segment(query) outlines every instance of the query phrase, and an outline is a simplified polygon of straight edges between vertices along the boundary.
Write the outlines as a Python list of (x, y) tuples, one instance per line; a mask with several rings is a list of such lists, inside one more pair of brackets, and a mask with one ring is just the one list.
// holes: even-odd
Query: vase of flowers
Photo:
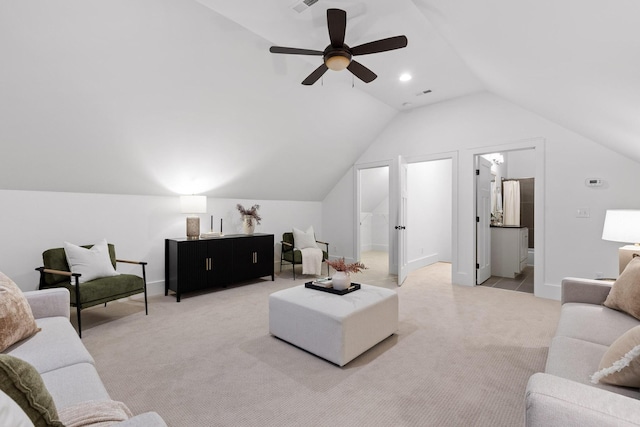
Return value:
[(244, 234), (246, 234), (250, 235), (254, 233), (255, 227), (254, 217), (253, 217), (249, 215), (244, 215), (243, 218), (243, 230)]
[(350, 277), (350, 273), (357, 273), (366, 268), (368, 268), (360, 262), (346, 264), (344, 258), (332, 261), (330, 260), (326, 261), (329, 266), (337, 271), (332, 276), (332, 287), (337, 290), (343, 290), (349, 288), (351, 284)]
[(249, 235), (253, 234), (255, 229), (255, 225), (260, 223), (261, 218), (258, 213), (259, 205), (257, 204), (246, 210), (241, 204), (237, 204), (237, 208), (242, 216), (243, 232)]

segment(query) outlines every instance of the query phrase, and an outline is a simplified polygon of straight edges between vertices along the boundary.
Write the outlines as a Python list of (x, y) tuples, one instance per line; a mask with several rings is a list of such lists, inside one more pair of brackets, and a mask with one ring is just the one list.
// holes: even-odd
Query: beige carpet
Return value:
[(95, 359), (98, 370), (112, 398), (123, 401), (136, 413), (155, 410), (172, 426), (517, 426), (523, 423), (523, 395), (527, 379), (534, 372), (543, 370), (549, 342), (558, 318), (559, 303), (523, 293), (483, 287), (470, 288), (450, 285), (450, 264), (435, 264), (410, 275), (402, 287), (396, 288), (391, 277), (372, 277), (369, 270), (351, 280), (398, 289), (400, 303), (400, 326), (398, 332), (344, 367), (340, 368), (269, 335), (268, 328), (268, 295), (275, 291), (303, 283), (307, 278), (300, 275), (295, 283), (288, 268), (274, 282), (264, 281), (206, 293), (185, 295), (178, 304), (173, 297), (155, 296), (150, 299), (150, 315), (145, 317), (142, 302), (132, 299), (86, 310), (83, 341)]

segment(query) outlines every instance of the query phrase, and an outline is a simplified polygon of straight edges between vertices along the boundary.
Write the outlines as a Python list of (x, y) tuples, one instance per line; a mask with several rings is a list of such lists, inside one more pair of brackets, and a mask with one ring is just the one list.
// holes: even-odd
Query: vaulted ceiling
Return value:
[[(480, 91), (490, 91), (640, 162), (640, 122), (636, 116), (640, 109), (640, 3), (634, 1), (558, 0), (419, 0), (319, 1), (301, 12), (294, 11), (292, 0), (56, 0), (1, 0), (0, 11), (0, 188), (130, 194), (206, 194), (217, 197), (299, 200), (321, 200), (394, 116), (415, 108)], [(379, 75), (375, 81), (366, 85), (346, 71), (328, 73), (310, 88), (299, 83), (320, 64), (321, 58), (269, 54), (271, 44), (321, 50), (327, 45), (326, 8), (343, 8), (348, 14), (346, 42), (351, 46), (404, 33), (409, 39), (408, 48), (355, 58)], [(414, 75), (408, 83), (397, 80), (404, 71)]]

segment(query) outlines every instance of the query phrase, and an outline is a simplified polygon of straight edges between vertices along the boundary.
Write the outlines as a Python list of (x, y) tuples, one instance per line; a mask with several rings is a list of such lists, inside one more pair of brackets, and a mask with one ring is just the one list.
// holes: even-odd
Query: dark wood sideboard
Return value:
[(223, 287), (229, 284), (269, 276), (274, 280), (274, 234), (228, 235), (209, 239), (189, 240), (185, 238), (165, 239), (165, 297), (171, 289), (175, 294), (178, 303), (182, 293), (217, 287)]

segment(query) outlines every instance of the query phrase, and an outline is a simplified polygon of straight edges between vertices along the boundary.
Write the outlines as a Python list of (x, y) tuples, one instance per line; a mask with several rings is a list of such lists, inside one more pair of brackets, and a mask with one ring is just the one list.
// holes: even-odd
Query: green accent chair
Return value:
[[(116, 276), (95, 279), (84, 283), (79, 283), (80, 273), (71, 273), (67, 260), (64, 248), (57, 248), (46, 250), (43, 254), (44, 266), (35, 269), (40, 272), (39, 289), (64, 287), (68, 289), (70, 293), (71, 307), (76, 307), (77, 315), (78, 333), (81, 338), (81, 310), (87, 308), (101, 304), (116, 300), (144, 292), (145, 314), (148, 315), (147, 297), (146, 274), (145, 267), (147, 262), (122, 260), (116, 258), (114, 245), (108, 244), (110, 259), (115, 270), (117, 262), (140, 265), (142, 269), (142, 277), (131, 274), (120, 274)], [(85, 245), (84, 248), (90, 249), (93, 245)]]
[[(290, 264), (293, 266), (293, 278), (295, 281), (295, 265), (302, 265), (302, 255), (301, 251), (295, 248), (294, 238), (292, 232), (284, 232), (281, 244), (282, 248), (281, 253), (280, 271), (281, 273), (283, 263)], [(316, 243), (324, 245), (326, 250), (323, 250), (323, 262), (329, 259), (329, 245), (328, 243), (316, 240)], [(327, 263), (327, 275), (329, 275), (329, 266)]]

